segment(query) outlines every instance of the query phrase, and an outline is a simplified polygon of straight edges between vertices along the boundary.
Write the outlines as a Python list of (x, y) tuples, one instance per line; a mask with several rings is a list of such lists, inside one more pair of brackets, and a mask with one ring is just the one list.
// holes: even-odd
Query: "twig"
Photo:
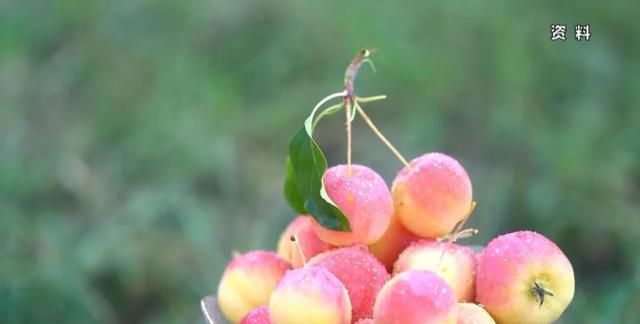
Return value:
[[(447, 251), (450, 247), (452, 243), (456, 241), (460, 233), (466, 233), (463, 235), (469, 235), (467, 230), (461, 232), (461, 230), (464, 225), (469, 218), (476, 206), (476, 202), (473, 200), (468, 211), (464, 218), (455, 225), (450, 235), (448, 235), (447, 244), (440, 257), (437, 268), (439, 268)], [(470, 229), (471, 233), (476, 234), (478, 231), (474, 229)]]
[(369, 56), (376, 49), (364, 49), (359, 51), (351, 62), (348, 66), (345, 72), (344, 83), (344, 88), (347, 93), (345, 100), (350, 97), (351, 101), (355, 96), (354, 83), (358, 72), (362, 64)]
[(343, 100), (345, 109), (346, 117), (347, 147), (347, 156), (348, 174), (351, 175), (352, 155), (352, 130), (351, 126), (352, 118), (351, 109), (355, 109), (356, 99), (354, 85), (357, 74), (361, 66), (364, 62), (368, 62), (375, 71), (375, 67), (368, 57), (375, 50), (371, 49), (364, 49), (358, 52), (346, 69), (344, 79), (344, 89), (346, 93)]

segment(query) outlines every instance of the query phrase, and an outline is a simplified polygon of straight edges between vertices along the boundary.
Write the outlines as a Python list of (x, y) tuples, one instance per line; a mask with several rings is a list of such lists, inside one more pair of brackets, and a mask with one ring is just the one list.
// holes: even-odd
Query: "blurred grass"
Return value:
[[(468, 243), (483, 244), (499, 233), (526, 228), (542, 232), (557, 242), (573, 262), (577, 278), (577, 295), (561, 323), (636, 323), (640, 321), (640, 205), (640, 43), (640, 33), (633, 1), (499, 2), (461, 1), (401, 4), (391, 2), (351, 1), (300, 2), (292, 1), (7, 1), (0, 3), (0, 323), (199, 323), (198, 300), (214, 290), (233, 249), (275, 248), (276, 236), (293, 214), (282, 198), (283, 163), (289, 138), (319, 99), (339, 89), (343, 70), (354, 53), (362, 47), (376, 47), (377, 75), (364, 69), (357, 84), (360, 95), (388, 94), (388, 100), (366, 106), (382, 130), (408, 158), (429, 151), (444, 151), (461, 160), (471, 175), (478, 207), (470, 223), (482, 232)], [(370, 165), (390, 181), (401, 166), (360, 121), (355, 123), (355, 162)], [(336, 117), (320, 126), (318, 136), (331, 164), (344, 163), (343, 121)], [(576, 23), (591, 23), (592, 40), (578, 42), (570, 36)], [(569, 41), (550, 42), (550, 24), (568, 24)]]

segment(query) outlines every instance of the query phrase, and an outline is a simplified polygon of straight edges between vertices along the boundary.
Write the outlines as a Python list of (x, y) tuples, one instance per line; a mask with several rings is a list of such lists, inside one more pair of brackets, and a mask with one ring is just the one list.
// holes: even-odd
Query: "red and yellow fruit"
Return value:
[(440, 276), (453, 289), (458, 301), (473, 301), (475, 294), (476, 256), (474, 252), (467, 247), (453, 243), (443, 242), (438, 242), (434, 240), (422, 240), (411, 245), (402, 252), (394, 266), (394, 273), (399, 273), (411, 270), (429, 270), (434, 272)]
[(476, 304), (470, 303), (458, 303), (457, 306), (458, 317), (457, 324), (495, 324), (495, 322), (485, 309)]
[(248, 313), (253, 309), (268, 303), (272, 292), (280, 280), (290, 268), (290, 265), (276, 254), (271, 252), (257, 250), (240, 255), (234, 257), (225, 270), (219, 285), (217, 295), (220, 308), (223, 314), (232, 322), (237, 323)]
[(331, 230), (323, 227), (318, 223), (314, 221), (315, 231), (323, 241), (336, 246), (344, 246), (356, 243), (371, 244), (377, 241), (386, 231), (393, 213), (393, 203), (389, 189), (383, 178), (371, 169), (365, 166), (354, 164), (350, 166), (340, 165), (327, 169), (323, 176), (323, 182), (327, 195), (344, 213), (350, 224), (351, 232), (343, 232)]
[(278, 284), (269, 301), (269, 311), (271, 319), (275, 324), (323, 324), (327, 323), (344, 324), (351, 324), (351, 305), (346, 287), (331, 272), (321, 267), (305, 267), (289, 271)]
[(309, 216), (302, 215), (297, 217), (291, 221), (285, 230), (281, 235), (277, 247), (278, 253), (281, 257), (290, 262), (295, 269), (303, 266), (305, 261), (322, 252), (329, 250), (331, 246), (320, 239), (317, 235), (313, 227), (313, 219)]
[(388, 272), (393, 272), (393, 266), (401, 252), (407, 248), (411, 243), (420, 239), (420, 238), (406, 229), (399, 221), (396, 215), (393, 215), (389, 225), (383, 236), (378, 241), (371, 245), (369, 247), (370, 252), (385, 266)]
[(574, 297), (574, 275), (572, 265), (558, 246), (548, 239), (538, 233), (527, 231), (521, 231), (502, 235), (492, 240), (483, 251), (479, 259), (477, 271), (476, 299), (478, 303), (482, 304), (495, 320), (500, 323), (519, 323), (523, 324), (550, 323), (558, 319)]
[(424, 238), (438, 238), (450, 232), (458, 222), (462, 220), (468, 214), (472, 201), (472, 186), (468, 174), (458, 161), (447, 155), (440, 153), (427, 153), (411, 161), (408, 167), (403, 168), (396, 177), (392, 186), (392, 192), (395, 211), (401, 223), (410, 231)]
[(377, 294), (390, 277), (383, 265), (372, 255), (368, 252), (366, 246), (357, 246), (341, 248), (320, 254), (310, 260), (307, 266), (318, 266), (326, 269), (335, 275), (344, 285), (348, 292), (352, 308), (352, 321), (372, 317), (373, 313), (373, 306), (375, 302)]
[(378, 295), (374, 308), (373, 320), (374, 324), (455, 324), (457, 319), (456, 300), (453, 291), (438, 275), (430, 271), (407, 271), (397, 275), (387, 282)]

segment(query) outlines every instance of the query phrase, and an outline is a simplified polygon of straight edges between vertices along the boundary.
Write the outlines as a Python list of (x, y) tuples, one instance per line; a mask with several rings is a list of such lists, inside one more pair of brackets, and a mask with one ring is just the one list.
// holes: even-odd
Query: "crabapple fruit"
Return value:
[(472, 201), (472, 186), (468, 174), (460, 163), (450, 156), (440, 153), (427, 153), (411, 161), (408, 167), (404, 167), (397, 175), (392, 186), (392, 193), (395, 211), (401, 223), (410, 231), (424, 238), (438, 238), (450, 232), (458, 222), (465, 218), (469, 211)]

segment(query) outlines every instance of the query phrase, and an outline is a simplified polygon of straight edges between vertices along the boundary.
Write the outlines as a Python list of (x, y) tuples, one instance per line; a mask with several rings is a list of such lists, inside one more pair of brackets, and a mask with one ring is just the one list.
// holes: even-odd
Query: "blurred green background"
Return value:
[[(274, 249), (278, 233), (294, 215), (282, 196), (283, 165), (289, 139), (319, 99), (340, 89), (344, 68), (359, 48), (376, 47), (377, 75), (365, 66), (355, 86), (361, 96), (387, 94), (389, 99), (364, 106), (380, 128), (408, 158), (430, 151), (444, 151), (460, 160), (471, 175), (478, 206), (470, 222), (482, 232), (465, 242), (484, 245), (496, 234), (525, 228), (539, 231), (558, 243), (573, 263), (577, 278), (576, 297), (560, 323), (639, 323), (640, 310), (640, 34), (635, 1), (548, 1), (515, 3), (511, 1), (460, 1), (403, 3), (363, 1), (150, 1), (0, 1), (0, 323), (200, 323), (199, 298), (214, 292), (232, 250)], [(354, 126), (354, 160), (378, 170), (390, 182), (401, 165), (359, 119)], [(345, 139), (342, 114), (321, 123), (317, 136), (331, 164), (345, 163)], [(573, 37), (574, 24), (591, 24), (591, 40), (578, 42)], [(550, 24), (567, 24), (567, 41), (550, 41)]]

